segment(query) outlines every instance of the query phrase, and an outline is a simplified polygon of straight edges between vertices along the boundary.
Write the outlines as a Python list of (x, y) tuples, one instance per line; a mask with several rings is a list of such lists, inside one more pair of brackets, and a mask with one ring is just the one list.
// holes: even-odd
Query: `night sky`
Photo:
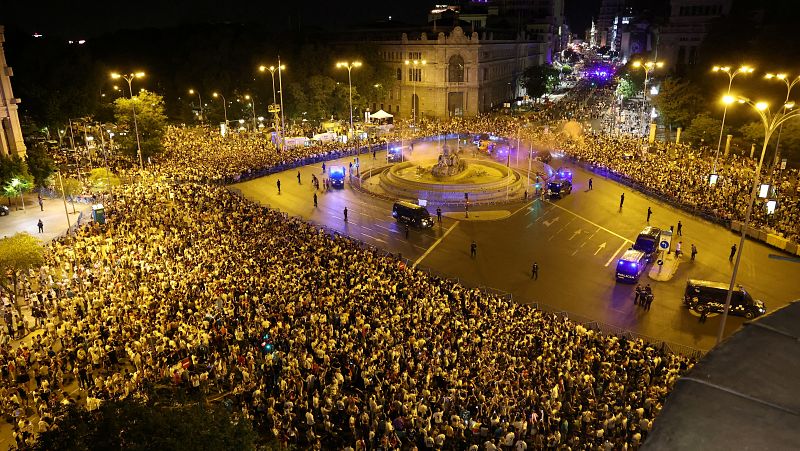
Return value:
[[(139, 0), (131, 2), (115, 2), (47, 0), (11, 0), (4, 3), (0, 24), (20, 28), (26, 32), (60, 36), (75, 39), (96, 37), (105, 33), (126, 29), (163, 28), (186, 24), (199, 24), (213, 22), (255, 22), (274, 29), (294, 29), (309, 30), (318, 28), (331, 29), (350, 24), (365, 23), (386, 19), (391, 15), (394, 21), (417, 23), (424, 21), (428, 10), (436, 3), (447, 3), (443, 0), (383, 0), (315, 1), (241, 0), (237, 1), (187, 0)], [(582, 34), (583, 30), (590, 22), (591, 16), (599, 6), (599, 0), (566, 0), (566, 13), (575, 33)]]

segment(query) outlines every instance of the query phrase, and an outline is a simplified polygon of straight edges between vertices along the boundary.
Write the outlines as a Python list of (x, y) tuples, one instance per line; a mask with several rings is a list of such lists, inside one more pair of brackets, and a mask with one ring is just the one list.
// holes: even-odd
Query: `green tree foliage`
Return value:
[(545, 94), (552, 92), (557, 86), (559, 74), (558, 70), (549, 65), (543, 65), (541, 66), (533, 66), (526, 69), (523, 74), (523, 84), (527, 92), (528, 96), (535, 99), (540, 97)]
[[(784, 123), (780, 135), (780, 142), (779, 149), (781, 158), (786, 158), (790, 161), (795, 163), (800, 162), (800, 119), (795, 118)], [(758, 152), (763, 144), (764, 136), (764, 127), (761, 121), (755, 121), (742, 126), (739, 130), (746, 142), (751, 143), (755, 143)], [(777, 130), (771, 137), (765, 157), (765, 162), (770, 162), (774, 158), (778, 135)]]
[(133, 99), (125, 97), (117, 98), (114, 103), (116, 124), (128, 133), (124, 135), (117, 135), (116, 141), (124, 152), (133, 158), (137, 157), (137, 149), (134, 119), (134, 106), (142, 152), (142, 158), (145, 160), (150, 156), (160, 152), (162, 138), (167, 119), (164, 112), (164, 101), (162, 96), (149, 91), (140, 91)]
[(636, 95), (641, 91), (635, 87), (636, 86), (629, 76), (625, 76), (620, 79), (617, 86), (616, 90), (616, 94), (622, 97), (625, 101)]
[(0, 278), (0, 288), (14, 298), (16, 297), (18, 282), (18, 274), (31, 268), (40, 267), (43, 263), (43, 249), (40, 243), (33, 237), (26, 233), (17, 233), (11, 237), (0, 239), (0, 274), (10, 274), (12, 283), (8, 285), (6, 277)]
[(79, 180), (71, 178), (62, 178), (61, 182), (56, 182), (55, 187), (56, 191), (61, 195), (66, 197), (70, 199), (72, 206), (73, 213), (75, 213), (74, 199), (73, 197), (78, 195), (83, 192), (83, 185)]
[(89, 186), (94, 190), (99, 190), (104, 191), (111, 187), (120, 185), (122, 180), (107, 168), (93, 168), (91, 171), (87, 179)]
[[(13, 178), (4, 185), (3, 190), (4, 195), (9, 198), (21, 197), (32, 190), (34, 186), (33, 177), (28, 174), (24, 174)], [(24, 198), (22, 204), (24, 209)]]
[(5, 185), (13, 179), (30, 174), (29, 173), (27, 165), (18, 155), (8, 156), (0, 154), (0, 184)]
[(26, 155), (26, 161), (28, 169), (33, 178), (35, 185), (41, 187), (46, 185), (46, 182), (55, 169), (55, 164), (48, 154), (46, 145), (42, 142), (37, 142), (27, 148)]
[[(704, 112), (696, 116), (691, 122), (684, 132), (683, 136), (686, 141), (693, 143), (699, 143), (702, 141), (709, 146), (716, 146), (719, 139), (720, 128), (722, 124), (720, 119), (713, 118), (709, 114)], [(725, 131), (730, 133), (730, 130)]]
[(653, 103), (659, 111), (663, 120), (666, 124), (674, 126), (687, 127), (696, 116), (700, 113), (704, 100), (701, 91), (686, 80), (672, 78), (668, 78), (663, 81), (658, 95), (652, 98)]
[(242, 450), (246, 451), (255, 449), (256, 436), (249, 421), (238, 416), (234, 417), (219, 405), (211, 406), (202, 404), (188, 405), (169, 405), (145, 404), (130, 400), (104, 402), (97, 411), (88, 412), (79, 407), (72, 406), (59, 419), (54, 430), (41, 433), (33, 449), (50, 451), (69, 450), (160, 450), (164, 451), (181, 450)]

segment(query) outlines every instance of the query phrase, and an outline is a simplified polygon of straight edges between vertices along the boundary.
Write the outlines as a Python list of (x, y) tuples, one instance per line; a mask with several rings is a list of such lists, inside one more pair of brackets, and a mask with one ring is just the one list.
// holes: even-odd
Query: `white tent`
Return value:
[(381, 120), (386, 119), (393, 118), (393, 115), (388, 113), (381, 109), (374, 113), (371, 113), (370, 116), (371, 119), (377, 119)]

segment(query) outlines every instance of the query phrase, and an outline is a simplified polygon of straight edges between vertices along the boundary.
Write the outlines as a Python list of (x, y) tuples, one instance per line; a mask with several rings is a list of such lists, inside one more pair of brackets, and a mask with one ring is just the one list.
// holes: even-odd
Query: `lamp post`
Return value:
[[(418, 107), (418, 99), (416, 95), (416, 82), (421, 81), (421, 75), (419, 76), (420, 80), (411, 80), (417, 77), (409, 77), (409, 82), (413, 82), (412, 107), (412, 111), (413, 123), (416, 124), (416, 115)], [(426, 65), (426, 60), (405, 60), (404, 64), (414, 66), (415, 69), (418, 66), (422, 66)]]
[[(788, 108), (792, 108), (795, 104), (788, 105), (790, 104), (789, 99), (792, 89), (800, 80), (800, 76), (795, 77), (792, 81), (786, 73), (774, 74), (769, 73), (764, 77), (767, 79), (774, 79), (782, 81), (786, 84), (787, 92), (783, 107), (784, 111)], [(774, 160), (773, 159), (772, 167), (779, 162), (780, 154), (779, 147), (782, 131), (782, 126), (780, 126), (778, 130), (778, 134), (776, 138), (776, 144)]]
[(200, 107), (200, 121), (202, 124), (204, 115), (203, 112), (203, 107), (202, 98), (200, 92), (193, 89), (189, 89), (189, 91), (188, 91), (190, 95), (195, 94), (198, 96)]
[[(281, 123), (283, 123), (282, 116), (283, 118), (282, 105), (282, 87), (281, 89), (281, 100), (280, 109), (274, 107), (278, 104), (276, 95), (275, 82), (275, 72), (278, 72), (280, 86), (282, 86), (282, 71), (286, 69), (285, 65), (280, 64), (280, 59), (278, 56), (278, 66), (268, 66), (261, 65), (258, 70), (261, 72), (270, 71), (272, 82), (273, 104), (267, 109), (274, 113), (274, 126), (277, 131), (278, 127), (278, 114), (280, 111), (281, 117)], [(283, 130), (281, 126), (281, 136), (283, 136)], [(285, 142), (282, 138), (282, 144)]]
[(137, 146), (137, 152), (141, 170), (143, 171), (143, 160), (138, 129), (135, 107), (135, 102), (132, 91), (132, 81), (136, 78), (141, 78), (145, 76), (145, 72), (135, 72), (137, 73), (124, 74), (114, 73), (110, 74), (112, 79), (117, 79), (122, 78), (128, 83), (129, 87), (130, 96), (132, 103), (132, 108), (135, 131)]
[(784, 122), (800, 116), (800, 110), (786, 112), (786, 109), (774, 114), (770, 112), (768, 104), (764, 102), (755, 103), (746, 98), (729, 96), (725, 96), (722, 101), (729, 105), (735, 102), (750, 105), (759, 116), (764, 127), (764, 140), (760, 157), (754, 175), (752, 188), (747, 208), (735, 262), (721, 320), (717, 338), (717, 344), (721, 342), (730, 306), (732, 296), (748, 230), (754, 202), (757, 194), (761, 169), (768, 144), (772, 135)]
[[(731, 93), (732, 83), (736, 76), (743, 74), (748, 74), (753, 72), (754, 68), (744, 65), (732, 72), (730, 66), (714, 66), (712, 69), (713, 72), (724, 72), (729, 78), (729, 82), (726, 94), (726, 96), (730, 96)], [(717, 149), (716, 150), (713, 167), (713, 174), (716, 174), (717, 170), (717, 162), (720, 150), (722, 138), (724, 133), (724, 126), (727, 112), (728, 104), (725, 103)]]
[[(658, 61), (650, 61), (642, 63), (641, 61), (634, 61), (631, 65), (635, 68), (641, 68), (644, 70), (645, 74), (643, 89), (643, 98), (644, 112), (647, 113), (646, 97), (647, 91), (647, 85), (649, 78), (649, 73), (657, 68), (662, 68), (665, 63)], [(644, 121), (648, 124), (651, 122), (648, 120)], [(644, 133), (647, 133), (646, 128)]]
[(353, 124), (353, 117), (352, 94), (351, 72), (353, 68), (361, 67), (362, 63), (358, 61), (352, 62), (338, 62), (336, 65), (337, 68), (343, 68), (347, 69), (348, 73), (349, 96), (350, 118), (350, 135), (352, 135), (354, 131)]
[(227, 102), (225, 96), (217, 92), (213, 92), (215, 93), (212, 93), (212, 97), (216, 98), (221, 97), (223, 102), (223, 105), (224, 117), (226, 132), (228, 127), (227, 108)]
[(251, 107), (253, 119), (254, 128), (253, 131), (255, 132), (257, 128), (257, 123), (255, 109), (255, 101), (254, 96), (246, 95), (245, 94), (244, 98), (251, 101), (250, 105)]

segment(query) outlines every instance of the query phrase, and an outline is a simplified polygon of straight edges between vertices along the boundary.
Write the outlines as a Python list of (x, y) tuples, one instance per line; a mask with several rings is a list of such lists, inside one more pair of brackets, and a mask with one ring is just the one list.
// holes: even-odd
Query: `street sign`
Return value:
[(276, 113), (280, 112), (280, 105), (278, 104), (270, 104), (268, 107), (268, 112), (271, 113)]
[(657, 264), (660, 266), (662, 266), (664, 262), (662, 261), (664, 260), (659, 259), (658, 261), (657, 259)]
[(659, 244), (659, 247), (662, 249), (668, 249), (670, 246), (670, 242), (666, 240), (662, 240)]

